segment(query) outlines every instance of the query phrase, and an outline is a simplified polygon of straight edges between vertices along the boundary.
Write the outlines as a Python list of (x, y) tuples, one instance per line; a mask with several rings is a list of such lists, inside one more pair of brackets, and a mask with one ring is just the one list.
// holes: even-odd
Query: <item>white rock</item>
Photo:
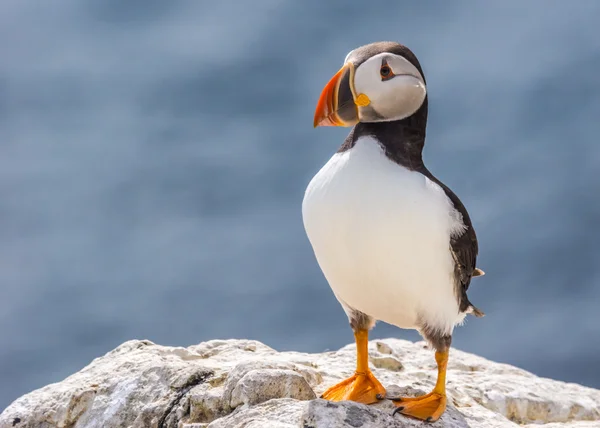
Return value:
[(392, 371), (399, 371), (403, 369), (402, 363), (394, 356), (387, 355), (385, 356), (371, 356), (370, 361), (374, 367), (382, 369), (386, 369)]
[(207, 423), (226, 415), (231, 411), (229, 404), (224, 402), (224, 391), (222, 387), (213, 388), (210, 384), (206, 383), (197, 386), (192, 389), (189, 394), (190, 408), (190, 415), (189, 419), (195, 421), (202, 421)]
[(344, 427), (378, 428), (382, 427), (399, 428), (409, 428), (426, 426), (432, 428), (469, 428), (468, 423), (463, 415), (455, 408), (450, 406), (438, 422), (425, 424), (421, 421), (405, 417), (398, 414), (393, 417), (392, 413), (395, 407), (389, 400), (375, 405), (368, 406), (352, 402), (346, 402), (334, 403), (323, 400), (314, 400), (309, 403), (302, 419), (303, 427), (311, 427), (316, 428), (337, 426)]
[[(212, 428), (361, 427), (416, 427), (424, 424), (399, 415), (392, 416), (393, 405), (389, 400), (370, 406), (350, 402), (334, 403), (314, 398), (331, 385), (353, 373), (355, 362), (355, 346), (349, 345), (336, 352), (313, 354), (290, 352), (280, 353), (259, 342), (247, 340), (214, 340), (187, 348), (158, 346), (148, 341), (129, 341), (62, 381), (37, 390), (18, 399), (0, 414), (0, 428), (115, 428)], [(578, 385), (540, 378), (512, 366), (497, 363), (453, 349), (448, 369), (449, 408), (440, 420), (430, 427), (464, 428), (537, 427), (541, 424), (546, 428), (600, 428), (600, 391)], [(436, 373), (433, 355), (423, 344), (391, 339), (370, 342), (369, 348), (372, 370), (388, 389), (388, 395), (417, 395), (428, 391), (434, 386)]]
[(208, 425), (208, 428), (295, 428), (302, 427), (300, 422), (306, 403), (305, 401), (301, 401), (290, 399), (275, 399), (253, 406), (240, 408), (231, 414), (223, 418), (219, 419)]
[(261, 370), (253, 370), (245, 374), (235, 387), (232, 393), (230, 405), (233, 409), (243, 404), (247, 404), (251, 405), (261, 403), (276, 398), (293, 398), (299, 400), (306, 400), (315, 399), (316, 395), (308, 383), (303, 376), (291, 370), (269, 369), (263, 369)]

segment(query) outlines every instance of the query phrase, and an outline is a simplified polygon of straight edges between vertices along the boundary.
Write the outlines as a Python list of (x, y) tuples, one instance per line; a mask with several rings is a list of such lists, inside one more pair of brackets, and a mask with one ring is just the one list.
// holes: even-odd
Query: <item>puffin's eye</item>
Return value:
[(387, 64), (383, 64), (380, 69), (380, 75), (382, 80), (388, 80), (395, 76), (391, 69)]

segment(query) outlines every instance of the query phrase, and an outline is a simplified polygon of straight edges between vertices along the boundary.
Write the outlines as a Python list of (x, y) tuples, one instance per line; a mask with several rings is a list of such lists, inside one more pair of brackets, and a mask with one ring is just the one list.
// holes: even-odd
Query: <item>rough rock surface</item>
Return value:
[[(214, 340), (184, 349), (156, 345), (148, 341), (129, 341), (102, 357), (96, 359), (83, 369), (59, 383), (52, 384), (19, 398), (0, 414), (0, 428), (112, 428), (230, 428), (316, 428), (435, 427), (470, 428), (489, 427), (600, 428), (600, 391), (578, 385), (540, 378), (528, 372), (453, 349), (448, 369), (449, 406), (442, 418), (434, 424), (428, 424), (398, 415), (392, 417), (393, 403), (386, 401), (370, 406), (350, 402), (332, 403), (316, 398), (324, 389), (354, 372), (355, 345), (347, 346), (338, 351), (315, 354), (276, 351), (259, 342), (247, 340)], [(435, 382), (436, 370), (432, 352), (422, 342), (416, 343), (393, 339), (371, 341), (369, 346), (372, 370), (388, 389), (388, 394), (415, 395), (429, 391)]]

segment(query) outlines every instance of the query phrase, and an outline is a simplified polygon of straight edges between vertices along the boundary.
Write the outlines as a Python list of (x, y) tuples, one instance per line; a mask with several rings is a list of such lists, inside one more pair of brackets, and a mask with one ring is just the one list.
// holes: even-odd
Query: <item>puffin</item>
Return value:
[[(346, 57), (342, 67), (325, 86), (318, 101), (314, 117), (314, 127), (329, 126), (353, 127), (337, 151), (312, 179), (306, 189), (302, 205), (303, 224), (320, 269), (347, 316), (356, 341), (356, 371), (352, 376), (328, 388), (321, 397), (333, 401), (351, 400), (369, 405), (388, 398), (396, 404), (394, 412), (430, 422), (438, 420), (446, 408), (446, 371), (454, 326), (461, 324), (468, 313), (480, 317), (485, 314), (470, 302), (467, 293), (472, 278), (485, 274), (476, 265), (478, 241), (466, 208), (456, 195), (426, 168), (422, 154), (425, 142), (428, 108), (427, 86), (422, 68), (416, 56), (407, 46), (394, 42), (376, 42), (352, 50)], [(432, 392), (418, 397), (387, 397), (385, 388), (371, 372), (368, 362), (368, 334), (378, 320), (405, 329), (416, 329), (435, 352), (437, 379)]]

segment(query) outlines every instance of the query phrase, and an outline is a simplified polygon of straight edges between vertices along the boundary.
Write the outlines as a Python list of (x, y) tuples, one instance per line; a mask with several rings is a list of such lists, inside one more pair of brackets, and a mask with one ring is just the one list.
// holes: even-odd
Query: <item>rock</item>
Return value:
[(261, 403), (274, 398), (293, 398), (299, 400), (306, 400), (315, 399), (316, 395), (306, 380), (303, 376), (291, 370), (267, 369), (253, 370), (245, 374), (243, 378), (236, 385), (232, 393), (230, 405), (233, 409), (243, 404), (247, 404), (251, 405)]
[[(278, 352), (259, 342), (247, 340), (214, 340), (186, 348), (163, 347), (148, 341), (130, 341), (92, 362), (85, 368), (62, 381), (34, 391), (18, 399), (0, 414), (0, 428), (143, 428), (276, 428), (297, 427), (310, 428), (333, 427), (422, 427), (423, 423), (400, 415), (392, 416), (393, 402), (385, 401), (369, 406), (351, 402), (333, 403), (317, 398), (326, 388), (351, 374), (355, 363), (355, 348), (352, 344), (337, 351), (318, 354)], [(541, 423), (546, 428), (600, 428), (600, 391), (574, 384), (539, 378), (528, 372), (453, 349), (448, 369), (448, 409), (439, 421), (426, 426), (454, 428), (538, 427)], [(418, 395), (429, 391), (435, 382), (436, 371), (432, 352), (424, 344), (391, 339), (373, 341), (368, 345), (372, 370), (387, 388), (389, 395)]]
[(377, 341), (375, 343), (377, 351), (381, 354), (387, 355), (391, 355), (393, 353), (393, 349), (387, 344), (385, 342)]
[(295, 428), (301, 427), (300, 422), (306, 403), (305, 401), (301, 401), (290, 399), (274, 399), (254, 406), (241, 407), (226, 417), (219, 419), (208, 425), (208, 428)]
[(189, 419), (195, 421), (203, 421), (207, 423), (226, 415), (231, 411), (231, 407), (224, 401), (224, 392), (223, 388), (212, 388), (210, 384), (202, 384), (192, 389), (189, 394), (190, 408), (190, 412)]
[[(344, 427), (377, 428), (384, 427), (395, 428), (424, 427), (424, 422), (392, 414), (395, 407), (389, 400), (374, 406), (368, 406), (352, 402), (345, 402), (333, 403), (320, 399), (310, 402), (306, 407), (302, 421), (303, 427)], [(452, 407), (447, 410), (442, 418), (436, 422), (425, 426), (432, 428), (464, 428), (469, 426), (463, 415), (456, 409)]]
[(382, 369), (386, 369), (392, 371), (399, 371), (403, 369), (403, 365), (396, 357), (390, 356), (383, 356), (379, 357), (371, 356), (370, 361), (374, 367)]

